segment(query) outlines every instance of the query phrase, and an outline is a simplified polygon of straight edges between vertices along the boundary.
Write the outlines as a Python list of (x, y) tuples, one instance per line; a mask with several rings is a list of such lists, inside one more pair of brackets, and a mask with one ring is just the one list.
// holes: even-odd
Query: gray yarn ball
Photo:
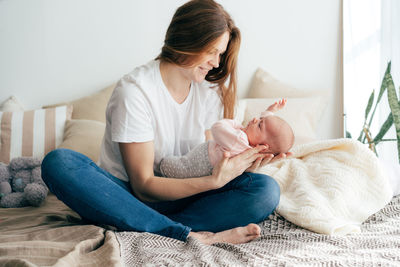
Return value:
[(31, 183), (33, 184), (29, 184), (25, 187), (24, 194), (25, 192), (25, 197), (29, 204), (33, 206), (39, 206), (46, 197), (48, 193), (48, 191), (47, 187), (44, 186), (36, 183)]
[(28, 205), (23, 192), (16, 192), (3, 196), (5, 197), (2, 197), (0, 202), (0, 206), (4, 208), (9, 208), (24, 207)]
[(1, 182), (0, 185), (0, 198), (7, 194), (11, 193), (12, 191), (11, 185), (7, 182)]

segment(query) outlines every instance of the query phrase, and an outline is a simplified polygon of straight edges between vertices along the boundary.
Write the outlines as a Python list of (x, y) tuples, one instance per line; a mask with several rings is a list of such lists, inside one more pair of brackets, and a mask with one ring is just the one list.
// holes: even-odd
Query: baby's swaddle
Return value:
[(160, 161), (160, 170), (163, 176), (168, 177), (179, 178), (200, 177), (209, 175), (212, 173), (213, 167), (210, 162), (208, 152), (208, 148), (209, 142), (205, 142), (197, 146), (191, 150), (184, 156), (172, 156), (166, 157)]

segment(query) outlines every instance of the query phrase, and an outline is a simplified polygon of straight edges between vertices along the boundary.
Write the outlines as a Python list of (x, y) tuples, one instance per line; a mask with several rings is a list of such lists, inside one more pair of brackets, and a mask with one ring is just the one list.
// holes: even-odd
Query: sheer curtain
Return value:
[[(351, 134), (353, 138), (358, 138), (363, 125), (365, 113), (365, 108), (372, 90), (375, 90), (375, 100), (379, 92), (381, 81), (389, 61), (392, 61), (391, 72), (396, 88), (399, 95), (400, 77), (400, 0), (343, 0), (343, 30), (344, 36), (343, 40), (344, 58), (344, 98), (345, 120), (345, 130)], [(377, 134), (382, 124), (387, 117), (390, 111), (387, 101), (386, 92), (381, 100), (375, 115), (370, 129), (373, 136)], [(379, 157), (388, 161), (398, 163), (397, 148), (396, 142), (382, 142), (376, 147)], [(395, 139), (396, 137), (394, 126), (389, 130), (384, 139)]]

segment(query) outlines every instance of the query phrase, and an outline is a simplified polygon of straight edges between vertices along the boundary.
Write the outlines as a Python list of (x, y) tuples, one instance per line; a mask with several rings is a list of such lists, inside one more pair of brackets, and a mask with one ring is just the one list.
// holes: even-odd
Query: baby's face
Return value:
[(255, 146), (261, 144), (266, 144), (268, 137), (268, 128), (267, 130), (268, 125), (266, 122), (267, 117), (262, 117), (264, 118), (253, 118), (247, 125), (244, 129), (244, 130), (247, 135), (249, 141), (249, 145), (251, 146)]
[(293, 144), (294, 136), (293, 131), (288, 123), (282, 119), (278, 117), (274, 116), (268, 116), (261, 118), (253, 118), (243, 130), (246, 134), (249, 141), (249, 145), (253, 147), (259, 145), (267, 145), (265, 152), (276, 154), (283, 153), (287, 153)]

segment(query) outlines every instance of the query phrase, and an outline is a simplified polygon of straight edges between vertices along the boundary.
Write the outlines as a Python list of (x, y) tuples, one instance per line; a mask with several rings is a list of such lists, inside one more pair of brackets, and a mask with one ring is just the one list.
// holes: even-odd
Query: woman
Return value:
[[(211, 0), (193, 0), (178, 8), (169, 26), (161, 53), (155, 60), (137, 68), (119, 81), (110, 99), (106, 113), (107, 124), (98, 166), (85, 156), (71, 150), (59, 149), (48, 154), (43, 161), (42, 168), (43, 179), (54, 194), (84, 218), (94, 222), (111, 225), (125, 231), (145, 231), (185, 241), (189, 235), (207, 244), (218, 242), (241, 243), (250, 241), (260, 236), (260, 228), (256, 224), (272, 213), (279, 201), (279, 187), (273, 179), (267, 176), (248, 172), (268, 163), (274, 156), (260, 152), (266, 147), (259, 146), (233, 157), (227, 156), (215, 167), (211, 176), (184, 179), (160, 178), (158, 165), (162, 157), (169, 155), (183, 155), (207, 138), (212, 138), (209, 131), (210, 125), (223, 117), (232, 118), (236, 92), (236, 66), (241, 34), (226, 11), (218, 4)], [(275, 158), (287, 156), (283, 154)]]

